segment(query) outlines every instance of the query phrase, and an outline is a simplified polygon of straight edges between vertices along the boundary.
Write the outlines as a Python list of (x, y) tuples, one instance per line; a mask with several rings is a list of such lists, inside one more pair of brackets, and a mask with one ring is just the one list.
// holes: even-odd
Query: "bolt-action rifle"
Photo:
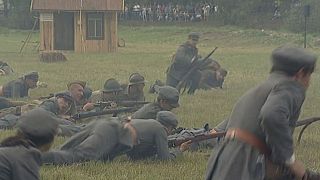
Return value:
[(225, 132), (210, 133), (211, 132), (207, 131), (205, 132), (199, 133), (189, 136), (185, 137), (181, 136), (176, 137), (174, 136), (168, 137), (168, 144), (169, 148), (174, 147), (178, 147), (183, 143), (191, 140), (191, 142), (199, 142), (205, 140), (222, 137), (225, 135)]
[(104, 107), (113, 106), (111, 105), (116, 104), (117, 106), (130, 107), (131, 107), (147, 104), (151, 102), (143, 101), (100, 101), (94, 104), (95, 107)]
[(133, 107), (121, 107), (123, 108), (105, 109), (107, 110), (93, 112), (91, 111), (87, 112), (83, 112), (76, 114), (72, 116), (72, 119), (77, 120), (79, 120), (85, 118), (104, 115), (110, 114), (114, 114), (112, 115), (115, 116), (120, 113), (131, 112), (133, 112), (137, 110), (137, 108)]

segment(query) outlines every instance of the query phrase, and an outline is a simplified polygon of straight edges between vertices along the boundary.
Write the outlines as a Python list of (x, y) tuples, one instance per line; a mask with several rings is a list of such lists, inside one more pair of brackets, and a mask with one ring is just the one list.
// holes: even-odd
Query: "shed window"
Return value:
[(87, 33), (86, 33), (88, 41), (89, 40), (103, 40), (104, 38), (104, 17), (103, 13), (88, 13), (87, 16)]

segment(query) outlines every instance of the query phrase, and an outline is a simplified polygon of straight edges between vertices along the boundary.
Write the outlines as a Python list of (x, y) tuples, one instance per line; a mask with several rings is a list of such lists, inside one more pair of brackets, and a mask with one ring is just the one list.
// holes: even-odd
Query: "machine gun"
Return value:
[[(218, 48), (219, 47), (215, 47), (206, 57), (200, 60), (195, 59), (196, 57), (193, 58), (192, 61), (191, 67), (188, 72), (184, 75), (178, 84), (177, 84), (176, 88), (180, 93), (182, 86), (187, 84), (187, 81), (192, 74), (197, 70), (204, 66), (205, 65), (209, 63), (209, 58)], [(182, 93), (186, 90), (186, 87), (185, 87), (183, 92)]]
[(106, 110), (93, 112), (91, 111), (87, 112), (83, 112), (73, 115), (71, 118), (75, 120), (79, 120), (85, 118), (98, 116), (110, 114), (114, 114), (112, 115), (115, 116), (120, 113), (131, 112), (133, 112), (137, 110), (137, 108), (133, 107), (123, 107), (121, 108), (108, 109)]
[(94, 104), (95, 107), (106, 107), (110, 106), (112, 107), (113, 105), (127, 107), (131, 107), (147, 104), (151, 102), (141, 101), (109, 101), (103, 102), (105, 101), (100, 101)]

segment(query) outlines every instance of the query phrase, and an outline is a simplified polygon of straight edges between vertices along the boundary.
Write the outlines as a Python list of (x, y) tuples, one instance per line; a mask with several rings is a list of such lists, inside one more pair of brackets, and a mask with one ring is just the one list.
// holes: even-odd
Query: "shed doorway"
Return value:
[(57, 50), (74, 50), (74, 13), (70, 12), (62, 12), (58, 13), (55, 13), (54, 16), (54, 49)]

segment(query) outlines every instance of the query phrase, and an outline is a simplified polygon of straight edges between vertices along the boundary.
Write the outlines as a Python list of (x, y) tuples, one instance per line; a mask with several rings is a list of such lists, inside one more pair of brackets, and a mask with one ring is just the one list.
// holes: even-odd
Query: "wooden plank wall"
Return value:
[(40, 51), (49, 51), (54, 49), (53, 44), (53, 22), (47, 21), (40, 21)]
[(53, 10), (53, 11), (57, 10), (61, 10), (74, 11), (82, 9), (80, 10), (86, 11), (84, 10), (91, 11), (109, 11), (107, 10), (114, 11), (119, 11), (123, 10), (123, 0), (82, 0), (82, 8), (81, 5), (81, 1), (79, 0), (33, 0), (32, 3), (32, 10)]
[(82, 11), (82, 33), (80, 30), (80, 13), (76, 11), (75, 16), (75, 51), (78, 52), (116, 52), (117, 50), (118, 39), (117, 34), (117, 17), (116, 12), (106, 12), (104, 16), (105, 20), (104, 23), (105, 29), (104, 40), (86, 40), (86, 13)]

